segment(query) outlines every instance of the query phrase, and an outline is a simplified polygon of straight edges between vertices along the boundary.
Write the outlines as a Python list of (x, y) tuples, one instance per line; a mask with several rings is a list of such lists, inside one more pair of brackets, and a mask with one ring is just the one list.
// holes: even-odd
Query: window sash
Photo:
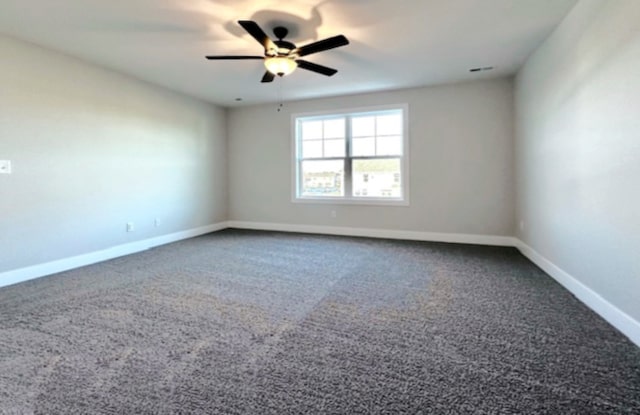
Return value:
[[(298, 180), (297, 195), (298, 198), (316, 198), (339, 199), (347, 199), (352, 198), (363, 199), (367, 199), (367, 196), (355, 195), (353, 189), (353, 162), (360, 160), (396, 160), (399, 162), (400, 180), (400, 195), (396, 197), (382, 197), (370, 196), (369, 199), (398, 200), (404, 200), (404, 182), (406, 179), (402, 173), (404, 169), (402, 157), (396, 156), (379, 156), (374, 157), (333, 158), (323, 159), (301, 159), (298, 161), (297, 172), (303, 172), (303, 161), (343, 161), (344, 165), (343, 182), (344, 186), (343, 195), (304, 196), (304, 184), (302, 180)], [(399, 173), (392, 173), (395, 175)]]

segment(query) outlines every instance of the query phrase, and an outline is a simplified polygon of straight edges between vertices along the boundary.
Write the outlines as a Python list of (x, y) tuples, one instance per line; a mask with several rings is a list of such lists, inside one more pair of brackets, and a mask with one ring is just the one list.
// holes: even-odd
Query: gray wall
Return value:
[[(0, 175), (0, 272), (82, 254), (134, 241), (202, 226), (225, 220), (227, 216), (226, 137), (226, 110), (182, 96), (51, 51), (5, 37), (0, 37), (2, 60), (0, 67), (0, 158), (13, 161), (13, 175)], [(135, 222), (135, 232), (125, 233), (126, 222)], [(156, 218), (161, 221), (159, 227), (153, 226)]]
[[(279, 113), (275, 104), (232, 109), (229, 113), (229, 142), (230, 216), (231, 220), (289, 224), (294, 224), (488, 235), (514, 235), (513, 111), (512, 81), (508, 79), (494, 80), (335, 98), (288, 102)], [(402, 207), (291, 203), (291, 167), (292, 163), (291, 114), (334, 109), (338, 110), (396, 103), (409, 103), (410, 175), (410, 206)], [(333, 210), (338, 214), (336, 218), (330, 217)]]
[(540, 254), (636, 320), (640, 320), (640, 2), (636, 0), (599, 1), (582, 0), (548, 40), (528, 61), (516, 78), (516, 123), (517, 209), (518, 237)]

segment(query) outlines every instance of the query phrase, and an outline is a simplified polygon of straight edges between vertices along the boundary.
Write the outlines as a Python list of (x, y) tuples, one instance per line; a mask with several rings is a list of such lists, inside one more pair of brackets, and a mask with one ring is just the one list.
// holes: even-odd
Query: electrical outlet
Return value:
[(134, 230), (134, 223), (132, 222), (130, 222), (126, 224), (126, 231), (129, 232), (133, 232)]
[(9, 160), (0, 160), (0, 174), (11, 174), (11, 161)]
[(157, 218), (155, 219), (154, 220), (154, 225), (155, 227), (159, 227), (161, 223), (160, 221), (161, 220)]

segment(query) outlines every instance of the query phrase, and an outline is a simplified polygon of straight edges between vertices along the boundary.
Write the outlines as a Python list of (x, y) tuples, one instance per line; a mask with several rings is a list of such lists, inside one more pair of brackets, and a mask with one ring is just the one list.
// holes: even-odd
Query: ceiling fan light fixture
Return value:
[(267, 57), (264, 62), (266, 69), (270, 72), (275, 75), (282, 76), (288, 75), (296, 69), (297, 65), (296, 61), (290, 57), (278, 56), (273, 57)]

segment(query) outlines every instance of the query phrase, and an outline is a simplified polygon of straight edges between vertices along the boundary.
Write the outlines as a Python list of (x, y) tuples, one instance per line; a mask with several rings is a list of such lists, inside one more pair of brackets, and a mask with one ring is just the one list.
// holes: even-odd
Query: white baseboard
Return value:
[(0, 287), (6, 286), (64, 271), (143, 251), (154, 247), (216, 231), (231, 227), (235, 228), (323, 234), (399, 239), (462, 243), (508, 246), (513, 246), (513, 238), (510, 237), (406, 231), (343, 227), (333, 227), (309, 225), (298, 225), (235, 221), (228, 221), (215, 224), (125, 244), (98, 251), (9, 271), (0, 272)]
[(506, 236), (427, 232), (382, 229), (308, 225), (238, 221), (228, 221), (227, 226), (231, 228), (276, 231), (302, 233), (327, 234), (332, 235), (365, 237), (412, 240), (457, 243), (502, 246), (514, 246), (514, 238)]
[(6, 286), (52, 274), (57, 273), (119, 257), (146, 250), (158, 246), (197, 236), (227, 228), (226, 222), (223, 222), (214, 224), (147, 239), (124, 244), (98, 251), (58, 260), (0, 273), (0, 287)]
[(629, 338), (633, 342), (640, 347), (640, 323), (606, 300), (594, 291), (541, 255), (518, 238), (503, 236), (406, 231), (382, 229), (340, 227), (253, 222), (240, 221), (229, 221), (226, 226), (233, 228), (289, 232), (322, 234), (412, 240), (489, 245), (516, 247), (524, 255), (548, 274), (586, 305)]
[(597, 293), (566, 272), (519, 239), (514, 238), (516, 248), (524, 255), (548, 274), (586, 305), (625, 335), (634, 343), (640, 347), (640, 323), (602, 297)]
[(586, 305), (629, 338), (633, 342), (640, 347), (640, 323), (607, 301), (597, 293), (563, 270), (517, 238), (505, 236), (425, 232), (367, 228), (340, 227), (237, 221), (228, 221), (135, 242), (128, 243), (103, 250), (50, 262), (0, 273), (0, 287), (6, 286), (52, 274), (92, 264), (146, 250), (158, 246), (228, 228), (337, 235), (442, 242), (516, 247), (524, 255), (548, 274)]

